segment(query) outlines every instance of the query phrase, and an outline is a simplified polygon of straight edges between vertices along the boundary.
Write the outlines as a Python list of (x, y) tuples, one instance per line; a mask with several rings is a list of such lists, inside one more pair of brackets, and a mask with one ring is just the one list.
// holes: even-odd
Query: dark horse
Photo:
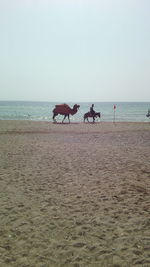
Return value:
[(100, 112), (96, 112), (93, 114), (92, 114), (89, 112), (88, 112), (84, 114), (84, 123), (86, 118), (88, 122), (89, 122), (88, 118), (91, 117), (89, 118), (93, 118), (93, 124), (95, 122), (95, 118), (99, 117), (100, 118), (101, 117), (101, 113)]

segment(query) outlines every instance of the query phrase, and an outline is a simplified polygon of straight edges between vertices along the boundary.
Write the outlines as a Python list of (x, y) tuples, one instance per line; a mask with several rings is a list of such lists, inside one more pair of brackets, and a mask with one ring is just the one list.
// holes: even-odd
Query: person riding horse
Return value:
[(89, 120), (87, 119), (92, 117), (93, 119), (93, 124), (95, 122), (95, 118), (99, 117), (100, 118), (101, 117), (101, 113), (99, 112), (94, 112), (96, 111), (92, 108), (94, 108), (94, 104), (92, 104), (91, 108), (90, 106), (90, 111), (84, 114), (83, 119), (84, 117), (84, 123), (86, 119), (89, 123)]

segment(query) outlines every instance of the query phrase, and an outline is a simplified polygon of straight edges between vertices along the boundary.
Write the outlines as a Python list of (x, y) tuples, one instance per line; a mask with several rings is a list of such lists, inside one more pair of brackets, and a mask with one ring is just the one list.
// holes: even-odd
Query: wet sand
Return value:
[(47, 122), (15, 121), (0, 121), (0, 266), (43, 267), (85, 267), (112, 266), (116, 267), (141, 266), (150, 267), (150, 143), (150, 123), (110, 123), (102, 122), (94, 124), (83, 123), (61, 124), (55, 124)]

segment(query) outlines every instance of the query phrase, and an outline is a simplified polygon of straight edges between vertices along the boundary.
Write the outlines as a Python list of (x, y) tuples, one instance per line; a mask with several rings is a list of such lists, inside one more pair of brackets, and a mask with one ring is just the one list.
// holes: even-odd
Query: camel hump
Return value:
[(58, 104), (54, 106), (57, 108), (66, 108), (70, 109), (69, 105), (68, 105), (64, 103), (65, 104)]
[(70, 109), (69, 105), (65, 104), (57, 104), (59, 105), (55, 105), (55, 107), (58, 113), (66, 113), (70, 112), (71, 109)]

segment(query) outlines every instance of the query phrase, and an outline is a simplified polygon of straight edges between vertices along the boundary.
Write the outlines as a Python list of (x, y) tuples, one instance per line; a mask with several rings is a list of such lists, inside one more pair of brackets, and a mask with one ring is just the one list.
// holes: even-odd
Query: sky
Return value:
[(0, 34), (1, 38), (0, 45), (0, 100), (50, 101), (70, 102), (85, 101), (95, 102), (108, 101), (150, 101), (150, 0), (0, 0)]

